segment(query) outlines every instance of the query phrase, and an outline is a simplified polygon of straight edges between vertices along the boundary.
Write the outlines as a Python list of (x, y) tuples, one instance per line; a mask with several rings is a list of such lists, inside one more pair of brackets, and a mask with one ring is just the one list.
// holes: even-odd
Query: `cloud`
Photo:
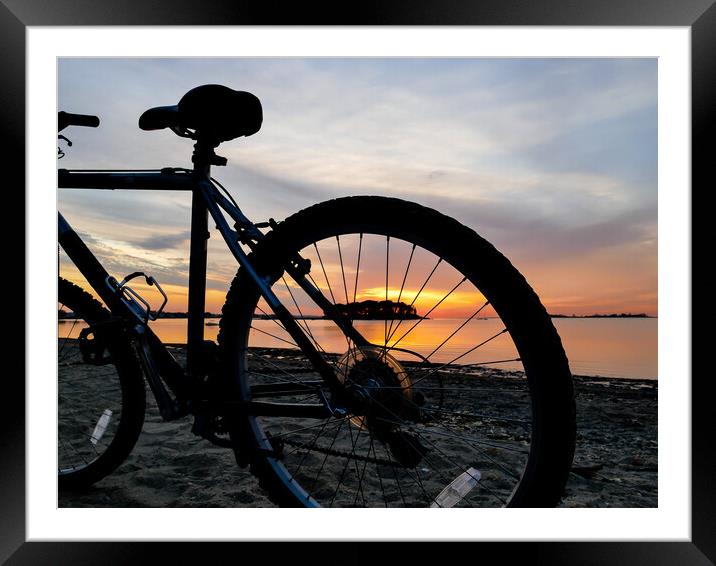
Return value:
[(135, 242), (140, 247), (152, 250), (158, 250), (171, 249), (183, 246), (189, 241), (191, 234), (188, 230), (177, 234), (160, 234)]
[[(67, 135), (75, 142), (61, 166), (71, 168), (190, 166), (191, 142), (166, 131), (144, 133), (137, 128), (137, 117), (149, 107), (176, 103), (184, 92), (201, 83), (219, 83), (256, 93), (264, 103), (263, 129), (253, 137), (223, 144), (217, 152), (229, 158), (229, 167), (213, 169), (249, 216), (257, 221), (272, 217), (279, 219), (317, 202), (345, 195), (365, 194), (393, 196), (435, 207), (470, 226), (513, 258), (552, 265), (626, 247), (639, 254), (634, 244), (656, 238), (657, 60), (639, 59), (324, 59), (273, 58), (247, 59), (72, 59), (59, 62), (59, 103), (66, 111), (99, 113), (103, 122), (98, 130), (76, 128)], [(185, 276), (185, 264), (175, 259), (186, 245), (190, 214), (190, 195), (161, 191), (60, 191), (59, 204), (70, 222), (112, 244), (105, 251), (117, 267), (144, 260), (174, 282)], [(234, 260), (223, 250), (210, 265), (217, 287), (234, 272)], [(213, 250), (222, 246), (210, 241)]]

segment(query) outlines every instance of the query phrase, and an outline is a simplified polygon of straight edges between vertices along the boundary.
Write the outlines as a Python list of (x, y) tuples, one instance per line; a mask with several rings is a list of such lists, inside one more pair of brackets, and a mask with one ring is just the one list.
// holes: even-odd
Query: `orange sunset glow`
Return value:
[[(393, 196), (435, 208), (473, 229), (506, 255), (531, 284), (550, 313), (565, 315), (636, 313), (657, 316), (656, 113), (656, 61), (645, 59), (125, 59), (60, 59), (58, 107), (66, 111), (99, 115), (102, 121), (98, 130), (76, 128), (69, 134), (74, 143), (58, 166), (70, 169), (190, 167), (191, 144), (168, 131), (142, 132), (136, 121), (146, 108), (176, 103), (184, 92), (199, 84), (218, 83), (257, 94), (264, 107), (264, 124), (258, 135), (224, 144), (216, 152), (228, 158), (228, 165), (213, 170), (251, 220), (281, 219), (316, 202), (357, 194)], [(60, 190), (57, 207), (111, 274), (118, 278), (139, 269), (154, 275), (170, 297), (167, 312), (186, 312), (191, 194), (152, 191)], [(342, 235), (340, 255), (334, 239), (322, 242), (301, 252), (312, 263), (311, 278), (335, 302), (398, 300), (435, 319), (467, 318), (487, 301), (468, 280), (449, 293), (461, 277), (444, 261), (420, 291), (437, 258), (419, 248), (411, 261), (408, 243), (391, 239), (388, 254), (383, 236), (365, 235), (358, 264), (359, 238)], [(219, 314), (237, 265), (217, 231), (211, 231), (205, 311)], [(291, 310), (312, 316), (320, 314), (294, 282), (278, 280), (273, 289)], [(80, 272), (60, 253), (60, 275), (85, 287)], [(158, 293), (137, 283), (134, 287), (155, 306), (161, 302)], [(496, 313), (488, 305), (476, 316), (491, 317)]]

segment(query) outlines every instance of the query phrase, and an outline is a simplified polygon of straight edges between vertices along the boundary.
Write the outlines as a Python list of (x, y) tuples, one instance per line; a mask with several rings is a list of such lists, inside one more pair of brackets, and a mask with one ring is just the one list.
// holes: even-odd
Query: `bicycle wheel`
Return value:
[(58, 482), (60, 489), (71, 489), (89, 486), (114, 471), (130, 453), (142, 429), (145, 407), (145, 391), (141, 369), (129, 342), (106, 328), (111, 314), (83, 289), (59, 277), (58, 288)]
[[(561, 497), (573, 457), (575, 437), (575, 409), (571, 375), (561, 341), (537, 295), (505, 257), (472, 230), (429, 208), (392, 198), (352, 197), (317, 204), (288, 218), (263, 240), (250, 257), (337, 375), (342, 387), (331, 392), (279, 322), (274, 318), (248, 276), (239, 269), (224, 306), (219, 337), (227, 378), (240, 398), (288, 403), (319, 404), (326, 401), (336, 410), (329, 419), (280, 416), (235, 416), (231, 427), (239, 462), (247, 462), (275, 503), (286, 506), (470, 506), (555, 506)], [(332, 321), (324, 319), (308, 297), (281, 269), (297, 251), (310, 262), (309, 278), (371, 344), (357, 347)]]

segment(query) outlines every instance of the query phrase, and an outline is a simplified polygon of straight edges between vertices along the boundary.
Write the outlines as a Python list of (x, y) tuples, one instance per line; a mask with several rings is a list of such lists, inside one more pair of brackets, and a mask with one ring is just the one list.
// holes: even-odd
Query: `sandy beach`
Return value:
[[(577, 444), (573, 468), (561, 506), (568, 507), (657, 507), (657, 381), (574, 376), (577, 410)], [(171, 422), (163, 422), (149, 393), (144, 429), (133, 452), (124, 464), (112, 474), (85, 491), (60, 493), (58, 507), (268, 507), (273, 506), (250, 472), (237, 467), (232, 450), (217, 447), (191, 434), (192, 416)], [(181, 356), (181, 348), (174, 353)]]

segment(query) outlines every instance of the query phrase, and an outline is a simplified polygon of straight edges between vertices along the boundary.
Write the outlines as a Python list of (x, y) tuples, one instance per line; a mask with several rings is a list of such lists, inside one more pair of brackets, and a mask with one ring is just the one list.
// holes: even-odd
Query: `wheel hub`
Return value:
[(376, 433), (385, 432), (403, 421), (414, 417), (413, 393), (411, 380), (399, 362), (391, 355), (376, 347), (353, 348), (344, 355), (337, 364), (339, 369), (338, 379), (345, 386), (336, 400), (348, 410), (353, 424), (362, 428), (368, 426)]
[(382, 349), (375, 347), (350, 349), (339, 361), (339, 379), (344, 387), (335, 397), (334, 401), (344, 406), (348, 413), (352, 424), (362, 429), (368, 429), (372, 437), (382, 442), (387, 446), (396, 462), (406, 467), (413, 468), (421, 462), (428, 450), (420, 441), (418, 437), (409, 431), (410, 423), (417, 422), (421, 417), (420, 405), (422, 404), (421, 396), (414, 393), (411, 379), (398, 361)]

